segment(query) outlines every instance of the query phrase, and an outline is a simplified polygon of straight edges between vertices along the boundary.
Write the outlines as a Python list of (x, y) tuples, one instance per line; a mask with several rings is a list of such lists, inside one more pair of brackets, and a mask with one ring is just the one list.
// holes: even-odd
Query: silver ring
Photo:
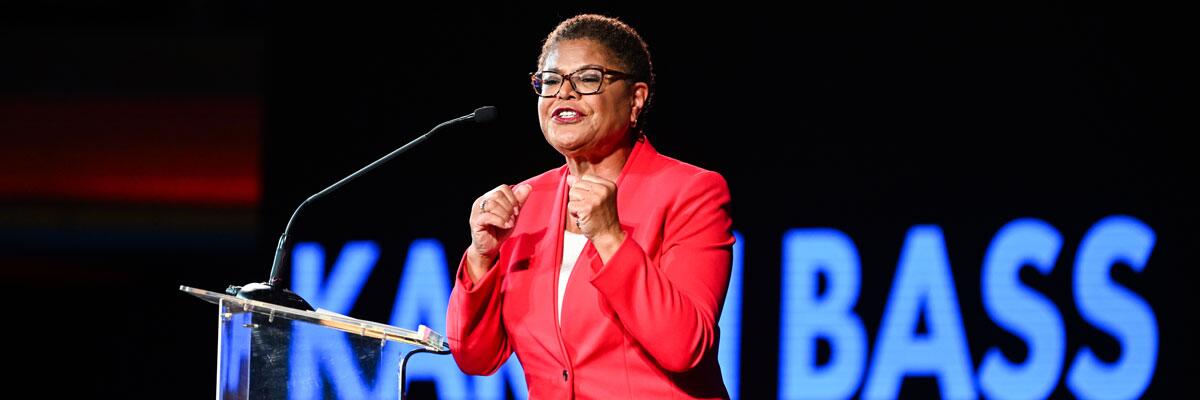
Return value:
[(577, 228), (581, 231), (582, 231), (582, 220), (581, 218), (577, 218), (576, 223)]
[(483, 200), (480, 205), (480, 211), (482, 212), (486, 211), (485, 209), (488, 199), (483, 199)]

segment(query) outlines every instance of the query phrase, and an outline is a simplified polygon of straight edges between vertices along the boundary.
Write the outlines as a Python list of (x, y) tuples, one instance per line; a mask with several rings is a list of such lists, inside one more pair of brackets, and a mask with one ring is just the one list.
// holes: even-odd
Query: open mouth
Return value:
[(575, 109), (563, 107), (554, 110), (552, 114), (553, 118), (556, 122), (566, 124), (579, 122), (584, 116), (582, 113)]

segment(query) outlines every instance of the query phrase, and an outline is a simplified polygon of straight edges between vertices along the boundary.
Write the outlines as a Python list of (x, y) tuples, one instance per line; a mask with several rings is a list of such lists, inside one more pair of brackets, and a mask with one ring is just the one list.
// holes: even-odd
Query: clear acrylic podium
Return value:
[[(218, 305), (218, 340), (216, 392), (218, 399), (268, 399), (341, 397), (323, 376), (331, 372), (313, 367), (320, 364), (346, 366), (332, 373), (370, 375), (357, 377), (364, 382), (374, 382), (384, 367), (393, 372), (400, 362), (395, 346), (415, 347), (433, 352), (446, 352), (448, 348), (443, 336), (422, 325), (413, 331), (323, 311), (307, 311), (239, 298), (220, 293), (182, 286), (179, 290)], [(327, 346), (334, 342), (349, 355), (333, 360), (320, 360), (313, 357), (334, 357), (323, 352), (311, 351), (316, 344)], [(394, 359), (395, 363), (381, 364)], [(393, 386), (398, 394), (400, 386)]]

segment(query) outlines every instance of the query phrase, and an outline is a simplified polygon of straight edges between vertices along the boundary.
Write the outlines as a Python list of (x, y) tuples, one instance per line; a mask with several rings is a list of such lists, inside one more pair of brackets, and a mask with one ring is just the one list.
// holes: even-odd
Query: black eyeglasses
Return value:
[(609, 76), (613, 79), (623, 79), (632, 77), (632, 74), (600, 67), (585, 67), (566, 75), (551, 71), (539, 71), (531, 74), (531, 83), (536, 95), (543, 97), (552, 97), (557, 96), (563, 86), (563, 82), (569, 80), (577, 93), (583, 95), (600, 93), (603, 88), (604, 77)]

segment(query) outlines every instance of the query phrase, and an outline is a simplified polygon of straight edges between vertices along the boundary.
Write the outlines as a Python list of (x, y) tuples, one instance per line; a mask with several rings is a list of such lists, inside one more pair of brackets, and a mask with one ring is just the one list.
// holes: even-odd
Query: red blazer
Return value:
[(501, 246), (498, 262), (476, 283), (467, 275), (465, 253), (460, 265), (448, 307), (447, 335), (455, 361), (466, 374), (492, 375), (514, 351), (522, 364), (531, 399), (618, 399), (728, 398), (717, 361), (719, 313), (728, 287), (733, 239), (729, 212), (730, 198), (727, 184), (721, 175), (658, 154), (644, 137), (637, 142), (617, 181), (617, 208), (626, 239), (606, 265), (590, 242), (585, 246), (567, 283), (560, 325), (556, 317), (557, 284), (561, 261), (568, 170), (565, 165), (525, 181), (533, 187), (520, 213), (512, 235)]

